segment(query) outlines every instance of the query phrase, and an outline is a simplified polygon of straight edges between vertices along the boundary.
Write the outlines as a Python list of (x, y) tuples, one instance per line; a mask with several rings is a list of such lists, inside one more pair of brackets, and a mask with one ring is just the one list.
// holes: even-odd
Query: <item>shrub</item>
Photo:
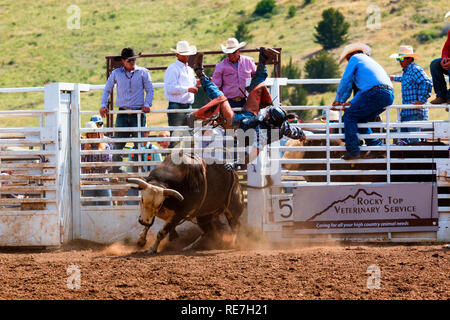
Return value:
[[(306, 62), (305, 67), (305, 71), (308, 79), (318, 79), (339, 78), (340, 76), (339, 68), (338, 64), (333, 57), (329, 53), (325, 51), (321, 51), (315, 56), (311, 58)], [(336, 90), (336, 85), (325, 84), (315, 85), (311, 84), (311, 85), (304, 86), (308, 92), (315, 92), (324, 93), (324, 92)]]
[(322, 13), (322, 19), (315, 28), (317, 34), (314, 34), (315, 42), (321, 44), (325, 50), (336, 48), (345, 43), (347, 39), (347, 34), (350, 24), (345, 21), (344, 17), (340, 11), (333, 8), (326, 9)]
[(295, 5), (291, 5), (288, 10), (288, 17), (291, 18), (295, 16), (297, 9)]
[(257, 4), (254, 12), (253, 15), (260, 16), (270, 17), (271, 14), (274, 13), (274, 12), (276, 8), (276, 1), (274, 0), (260, 0)]
[(415, 38), (421, 43), (425, 43), (434, 39), (436, 39), (440, 37), (441, 35), (439, 30), (435, 28), (431, 28), (433, 29), (428, 29), (420, 31), (419, 33), (414, 35)]
[(237, 39), (242, 42), (242, 41), (249, 42), (253, 37), (250, 33), (249, 29), (245, 22), (242, 22), (238, 24), (238, 25), (234, 35), (236, 39)]

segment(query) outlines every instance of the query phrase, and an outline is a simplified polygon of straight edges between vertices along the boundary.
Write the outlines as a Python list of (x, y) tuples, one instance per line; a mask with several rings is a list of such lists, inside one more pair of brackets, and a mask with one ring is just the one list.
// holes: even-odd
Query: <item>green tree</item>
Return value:
[(315, 28), (316, 32), (314, 35), (315, 39), (315, 42), (321, 44), (325, 50), (336, 48), (346, 42), (347, 38), (347, 34), (350, 24), (345, 21), (344, 17), (340, 11), (334, 8), (330, 8), (322, 11), (322, 19)]
[(276, 6), (276, 1), (274, 0), (260, 0), (257, 4), (254, 12), (253, 15), (258, 16), (263, 16), (270, 15), (275, 12)]
[(242, 22), (238, 24), (237, 29), (235, 32), (235, 38), (242, 42), (243, 41), (248, 42), (254, 37), (250, 33), (248, 26), (242, 20)]
[[(333, 57), (326, 51), (321, 51), (316, 55), (312, 58), (308, 59), (305, 65), (305, 72), (308, 79), (319, 79), (338, 78), (340, 77), (339, 66)], [(324, 92), (336, 90), (336, 85), (325, 84), (311, 85), (304, 86), (308, 92), (315, 92), (324, 93)]]

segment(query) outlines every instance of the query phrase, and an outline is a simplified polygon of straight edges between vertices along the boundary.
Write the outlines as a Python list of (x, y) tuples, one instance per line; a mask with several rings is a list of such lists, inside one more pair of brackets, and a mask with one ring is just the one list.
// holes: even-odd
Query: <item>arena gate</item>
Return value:
[[(331, 140), (343, 138), (341, 122), (301, 123), (302, 128), (309, 131), (307, 136), (310, 141), (323, 141), (316, 145), (292, 147), (273, 144), (262, 152), (256, 161), (248, 165), (247, 175), (241, 173), (250, 186), (261, 187), (266, 185), (269, 175), (275, 183), (271, 187), (262, 189), (249, 188), (246, 193), (248, 209), (243, 218), (251, 227), (261, 231), (274, 241), (369, 240), (406, 241), (429, 240), (449, 241), (449, 197), (448, 121), (428, 121), (405, 123), (390, 120), (390, 113), (386, 112), (386, 121), (363, 125), (382, 130), (372, 135), (386, 140), (387, 159), (358, 160), (350, 165), (337, 158), (335, 154), (345, 150), (343, 146), (333, 146)], [(187, 127), (107, 128), (87, 129), (84, 124), (96, 111), (83, 110), (80, 96), (85, 92), (103, 89), (103, 85), (56, 83), (32, 90), (44, 91), (44, 111), (1, 111), (0, 116), (33, 116), (41, 119), (37, 128), (0, 128), (0, 167), (3, 172), (14, 167), (12, 174), (0, 176), (3, 183), (0, 190), (0, 246), (54, 246), (73, 239), (84, 239), (104, 243), (126, 240), (136, 241), (142, 227), (137, 223), (140, 196), (129, 190), (131, 186), (125, 182), (127, 177), (146, 177), (145, 167), (157, 165), (159, 161), (147, 161), (144, 156), (154, 153), (167, 154), (175, 149), (148, 150), (142, 146), (146, 142), (171, 141), (182, 143), (175, 150), (187, 150), (194, 138), (186, 134)], [(349, 191), (351, 196), (363, 188), (369, 193), (382, 193), (382, 189), (396, 185), (409, 186), (431, 194), (423, 199), (429, 202), (428, 216), (418, 217), (429, 222), (424, 228), (388, 229), (355, 229), (355, 220), (351, 231), (330, 230), (332, 221), (328, 221), (328, 229), (305, 228), (304, 216), (298, 214), (302, 206), (302, 196), (313, 193), (325, 194), (334, 188), (357, 187)], [(137, 149), (95, 151), (98, 153), (122, 154), (126, 159), (120, 162), (81, 162), (81, 157), (94, 152), (80, 149), (83, 143), (111, 142), (137, 143)], [(304, 83), (335, 83), (340, 80), (291, 80), (276, 78), (267, 80), (276, 104), (280, 104), (280, 86)], [(417, 137), (435, 141), (440, 140), (441, 145), (399, 146), (391, 144), (391, 140), (399, 137)], [(82, 169), (91, 166), (122, 166), (128, 168), (120, 173), (94, 174), (82, 173)], [(318, 152), (321, 156), (285, 159), (280, 157), (280, 151)], [(280, 166), (293, 163), (319, 165), (313, 169), (280, 170)], [(399, 156), (394, 153), (414, 150), (420, 153), (431, 152), (431, 157), (415, 157), (411, 159)], [(119, 139), (111, 138), (111, 134), (122, 130), (137, 132), (137, 138)], [(368, 175), (382, 180), (341, 182), (334, 177), (363, 177)], [(85, 196), (85, 190), (112, 190), (112, 196), (102, 197)], [(282, 106), (285, 110), (325, 109), (329, 117), (329, 106)], [(154, 132), (167, 130), (180, 134), (167, 138), (144, 134), (150, 130)], [(399, 127), (414, 126), (423, 128), (423, 132), (413, 133), (398, 132)], [(100, 132), (110, 135), (99, 139), (86, 139), (86, 132)], [(398, 176), (421, 176), (418, 181), (399, 181)], [(191, 112), (187, 110), (152, 110), (152, 113)], [(190, 221), (179, 227), (182, 231), (194, 226)], [(211, 151), (196, 144), (194, 150), (200, 152)], [(396, 166), (406, 164), (419, 165), (413, 169)], [(157, 220), (152, 230), (158, 230), (163, 221)], [(362, 146), (362, 150), (376, 150), (380, 148)], [(374, 169), (360, 166), (369, 164), (379, 166)], [(323, 179), (318, 182), (311, 182), (311, 177)], [(155, 88), (162, 88), (162, 83), (154, 83)], [(110, 110), (112, 115), (124, 112)], [(428, 106), (432, 108), (444, 108), (445, 106)], [(96, 201), (103, 202), (97, 205), (89, 204)], [(37, 205), (32, 208), (26, 206), (30, 203)], [(330, 205), (323, 196), (323, 204)], [(390, 106), (395, 110), (403, 106)], [(337, 133), (330, 133), (330, 129), (335, 129)], [(98, 181), (105, 177), (110, 181)], [(397, 200), (405, 195), (397, 194)], [(25, 197), (14, 197), (20, 193)]]

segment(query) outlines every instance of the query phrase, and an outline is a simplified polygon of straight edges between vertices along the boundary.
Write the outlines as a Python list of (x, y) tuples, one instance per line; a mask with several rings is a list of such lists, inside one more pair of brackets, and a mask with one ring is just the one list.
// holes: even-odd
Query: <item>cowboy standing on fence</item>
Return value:
[(239, 43), (236, 38), (230, 38), (226, 41), (226, 45), (221, 45), (222, 51), (228, 56), (216, 65), (212, 79), (211, 79), (224, 94), (227, 98), (231, 108), (243, 108), (247, 100), (246, 91), (246, 79), (252, 78), (256, 71), (256, 66), (253, 58), (246, 56), (240, 54), (240, 49), (247, 44), (244, 42)]
[[(420, 55), (416, 54), (411, 46), (400, 46), (398, 54), (392, 54), (389, 58), (395, 58), (399, 63), (403, 70), (402, 76), (389, 76), (392, 81), (401, 82), (402, 92), (402, 103), (407, 104), (422, 105), (426, 103), (431, 94), (432, 86), (432, 82), (421, 67), (415, 63), (415, 59), (419, 59)], [(400, 115), (400, 122), (428, 120), (428, 108), (410, 109), (402, 109)], [(401, 145), (419, 142), (420, 140), (416, 138), (410, 139), (401, 139), (396, 143)], [(401, 128), (401, 132), (417, 132), (421, 130), (420, 128)]]
[[(175, 52), (177, 60), (167, 68), (164, 78), (164, 95), (169, 102), (168, 109), (191, 109), (194, 102), (195, 97), (194, 95), (198, 92), (197, 83), (193, 69), (188, 66), (189, 57), (196, 54), (197, 50), (195, 46), (190, 46), (187, 41), (179, 41), (177, 44), (176, 49), (170, 49)], [(184, 113), (168, 113), (168, 122), (169, 126), (186, 126), (186, 117)], [(174, 147), (174, 142), (170, 142), (170, 147)], [(171, 133), (173, 137), (175, 132)]]
[[(340, 63), (347, 59), (348, 63), (337, 90), (337, 94), (332, 106), (350, 106), (345, 112), (343, 117), (345, 132), (346, 153), (341, 159), (348, 160), (363, 158), (368, 158), (385, 157), (385, 152), (369, 152), (361, 156), (360, 151), (357, 133), (364, 134), (372, 134), (371, 128), (358, 128), (358, 123), (367, 123), (383, 112), (387, 106), (391, 105), (394, 99), (393, 86), (387, 73), (376, 61), (369, 57), (371, 48), (363, 43), (355, 43), (346, 46), (344, 49), (340, 59)], [(368, 146), (381, 146), (381, 140), (379, 139), (365, 139)], [(352, 92), (352, 87), (354, 82), (359, 90), (351, 101), (346, 103)]]
[[(149, 113), (153, 100), (153, 86), (149, 72), (146, 68), (135, 65), (137, 56), (132, 48), (124, 48), (121, 53), (121, 58), (123, 66), (112, 71), (107, 81), (102, 95), (100, 113), (103, 118), (108, 114), (107, 104), (109, 97), (116, 83), (117, 87), (117, 95), (115, 101), (120, 110), (142, 110), (140, 125), (146, 127), (146, 113)], [(115, 127), (138, 127), (137, 114), (128, 114), (118, 114), (116, 118)], [(137, 132), (116, 132), (114, 138), (120, 138), (137, 137)], [(127, 144), (125, 142), (114, 143), (114, 150), (121, 150)], [(117, 154), (113, 156), (113, 161), (122, 161), (122, 155)], [(114, 172), (119, 171), (114, 166)]]

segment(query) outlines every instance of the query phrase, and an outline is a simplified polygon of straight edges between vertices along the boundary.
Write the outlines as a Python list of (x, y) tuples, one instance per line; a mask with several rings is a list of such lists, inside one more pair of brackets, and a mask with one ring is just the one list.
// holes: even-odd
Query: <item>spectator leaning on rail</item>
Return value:
[[(432, 61), (430, 65), (430, 69), (435, 93), (436, 93), (436, 98), (429, 103), (434, 104), (441, 104), (450, 103), (450, 88), (448, 91), (444, 75), (450, 75), (450, 30), (449, 28), (447, 39), (442, 50), (441, 58), (438, 58)], [(445, 17), (449, 17), (450, 15), (448, 12)], [(448, 107), (446, 110), (448, 111)]]
[[(369, 152), (363, 155), (360, 154), (359, 142), (357, 133), (364, 134), (372, 134), (371, 128), (358, 128), (358, 123), (367, 123), (383, 112), (387, 106), (391, 105), (394, 99), (393, 86), (387, 73), (376, 61), (369, 57), (371, 48), (363, 43), (354, 43), (345, 47), (340, 58), (340, 63), (347, 59), (348, 63), (337, 90), (337, 94), (332, 106), (349, 106), (343, 116), (345, 132), (346, 153), (341, 159), (348, 160), (362, 158), (368, 158), (385, 157), (385, 152)], [(381, 140), (377, 139), (366, 139), (367, 146), (377, 146), (381, 145)], [(351, 101), (346, 103), (352, 91), (353, 81), (359, 90)]]
[[(403, 70), (403, 74), (400, 76), (389, 76), (392, 81), (401, 82), (402, 94), (402, 103), (407, 104), (422, 105), (426, 103), (431, 94), (432, 82), (426, 74), (422, 67), (416, 64), (414, 60), (420, 58), (419, 54), (414, 54), (414, 49), (410, 46), (400, 46), (399, 53), (393, 54), (389, 58), (395, 58), (399, 63)], [(416, 109), (406, 108), (401, 110), (400, 117), (400, 122), (428, 120), (428, 109), (424, 108)], [(396, 142), (398, 144), (405, 144), (419, 142), (421, 139), (413, 138), (411, 139), (402, 139)], [(402, 128), (400, 132), (416, 132), (420, 131), (420, 128)]]
[(216, 65), (214, 73), (211, 79), (224, 94), (227, 98), (231, 108), (243, 108), (247, 100), (246, 91), (246, 79), (251, 78), (256, 71), (256, 66), (253, 58), (246, 56), (240, 54), (240, 49), (247, 44), (244, 42), (239, 43), (236, 38), (230, 38), (226, 41), (226, 45), (221, 45), (222, 51), (228, 56)]
[[(197, 50), (195, 46), (190, 46), (188, 41), (179, 41), (176, 46), (176, 49), (170, 49), (175, 52), (177, 60), (167, 68), (164, 78), (164, 93), (166, 98), (169, 102), (168, 109), (191, 109), (195, 99), (194, 95), (198, 92), (197, 83), (193, 69), (188, 66), (189, 57), (196, 54)], [(186, 115), (183, 113), (168, 113), (168, 122), (169, 126), (183, 126), (187, 124), (186, 119)], [(177, 136), (173, 131), (172, 136)], [(171, 146), (172, 148), (174, 144), (172, 141)]]
[[(81, 156), (81, 162), (112, 162), (112, 154), (87, 154)], [(105, 166), (91, 166), (89, 167), (82, 167), (82, 174), (105, 174), (112, 168)], [(84, 190), (84, 197), (111, 197), (111, 190)], [(85, 143), (80, 147), (84, 150), (110, 150), (109, 144), (103, 143)], [(86, 133), (86, 138), (91, 139), (98, 139), (103, 137), (103, 133), (90, 132)], [(112, 201), (94, 201), (92, 202), (87, 202), (86, 205), (112, 205)], [(96, 123), (92, 121), (86, 123), (86, 128), (91, 129), (96, 129), (98, 128)], [(110, 180), (107, 178), (88, 178), (87, 181), (98, 181), (107, 182)]]
[[(141, 110), (145, 113), (141, 115), (141, 126), (145, 128), (146, 122), (146, 113), (149, 113), (152, 105), (153, 97), (153, 86), (149, 71), (145, 68), (136, 65), (136, 59), (139, 55), (135, 55), (133, 48), (124, 48), (121, 53), (121, 60), (124, 66), (113, 70), (108, 79), (102, 94), (100, 114), (104, 118), (108, 113), (107, 105), (110, 94), (114, 87), (114, 84), (117, 84), (117, 89), (116, 104), (120, 110)], [(115, 127), (138, 127), (137, 114), (118, 114), (116, 118)], [(137, 132), (116, 132), (113, 138), (120, 138), (137, 137)], [(121, 150), (126, 144), (126, 142), (114, 143), (114, 149)], [(122, 155), (113, 155), (113, 161), (121, 161)], [(116, 173), (119, 170), (114, 168)]]

